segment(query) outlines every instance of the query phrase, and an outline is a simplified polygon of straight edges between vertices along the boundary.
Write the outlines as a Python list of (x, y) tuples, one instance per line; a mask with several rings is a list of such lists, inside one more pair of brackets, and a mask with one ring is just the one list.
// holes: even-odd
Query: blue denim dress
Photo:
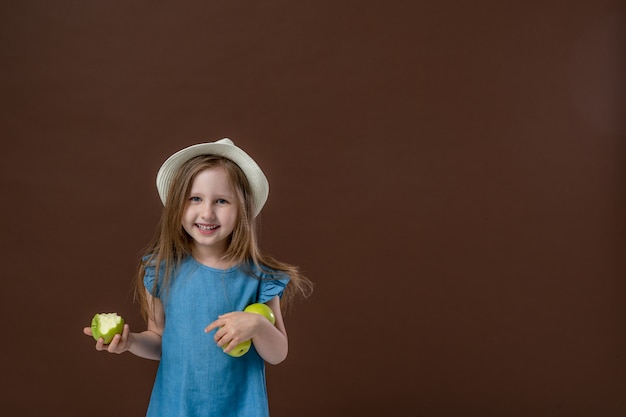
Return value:
[(268, 279), (260, 273), (259, 279), (249, 276), (238, 267), (223, 270), (206, 267), (188, 256), (176, 270), (168, 292), (153, 287), (155, 267), (147, 267), (143, 285), (156, 297), (161, 299), (165, 314), (165, 324), (162, 341), (162, 354), (153, 388), (147, 413), (147, 417), (269, 417), (265, 375), (265, 364), (252, 345), (248, 353), (237, 358), (226, 355), (213, 339), (215, 331), (205, 333), (204, 328), (222, 314), (233, 311), (240, 311), (253, 302), (266, 302), (282, 294), (289, 279)]

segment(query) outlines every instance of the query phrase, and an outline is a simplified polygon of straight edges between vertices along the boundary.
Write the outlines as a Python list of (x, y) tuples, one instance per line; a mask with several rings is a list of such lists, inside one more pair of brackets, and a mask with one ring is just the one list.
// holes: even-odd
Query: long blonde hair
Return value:
[(312, 282), (301, 274), (298, 267), (277, 260), (261, 251), (257, 239), (257, 227), (256, 220), (252, 213), (251, 191), (247, 178), (237, 164), (228, 159), (214, 155), (202, 155), (193, 158), (183, 164), (174, 177), (154, 236), (144, 251), (136, 276), (135, 297), (140, 305), (142, 315), (146, 320), (153, 315), (144, 284), (144, 275), (148, 266), (162, 265), (155, 269), (154, 287), (148, 290), (154, 292), (157, 286), (167, 293), (173, 275), (172, 271), (187, 257), (191, 256), (193, 240), (183, 229), (181, 221), (185, 210), (192, 184), (198, 173), (209, 168), (220, 167), (224, 169), (235, 191), (238, 208), (238, 217), (235, 228), (229, 238), (224, 260), (242, 267), (246, 273), (254, 276), (253, 270), (261, 271), (272, 279), (287, 275), (290, 280), (283, 294), (281, 308), (286, 310), (297, 296), (308, 296), (312, 290)]

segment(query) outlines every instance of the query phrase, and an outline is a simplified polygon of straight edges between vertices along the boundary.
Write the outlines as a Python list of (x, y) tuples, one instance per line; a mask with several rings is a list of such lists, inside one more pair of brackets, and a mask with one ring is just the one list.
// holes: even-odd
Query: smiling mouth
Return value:
[(196, 224), (197, 227), (202, 231), (211, 231), (216, 229), (220, 226), (214, 225), (210, 225), (212, 226), (206, 225)]

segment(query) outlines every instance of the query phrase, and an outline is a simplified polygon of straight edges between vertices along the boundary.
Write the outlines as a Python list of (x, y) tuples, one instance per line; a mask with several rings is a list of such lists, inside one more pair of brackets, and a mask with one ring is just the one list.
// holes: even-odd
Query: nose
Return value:
[(210, 219), (213, 217), (214, 213), (214, 209), (212, 203), (207, 201), (206, 203), (202, 205), (201, 214), (200, 212), (201, 217), (206, 219)]

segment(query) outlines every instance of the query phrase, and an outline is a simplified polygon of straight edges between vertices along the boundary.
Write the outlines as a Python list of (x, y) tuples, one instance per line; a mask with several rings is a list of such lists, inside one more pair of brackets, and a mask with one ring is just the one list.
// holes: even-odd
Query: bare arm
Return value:
[(267, 362), (271, 364), (278, 364), (286, 359), (288, 352), (288, 338), (281, 311), (279, 298), (277, 296), (266, 303), (273, 311), (276, 319), (275, 326), (263, 317), (259, 326), (257, 333), (253, 336), (252, 341), (259, 355)]
[(276, 320), (275, 326), (263, 316), (257, 314), (242, 312), (233, 312), (222, 315), (205, 329), (205, 333), (215, 329), (219, 329), (215, 335), (215, 341), (221, 347), (233, 347), (246, 340), (251, 340), (260, 356), (267, 362), (271, 364), (277, 364), (281, 362), (287, 357), (288, 349), (288, 339), (280, 308), (280, 302), (278, 296), (265, 303), (273, 310)]
[[(161, 354), (161, 342), (165, 319), (162, 305), (160, 301), (148, 294), (148, 299), (154, 306), (154, 315), (148, 321), (148, 325), (145, 331), (137, 333), (131, 333), (127, 323), (121, 335), (116, 335), (108, 345), (104, 344), (101, 337), (96, 343), (96, 350), (119, 354), (129, 351), (137, 356), (148, 359), (156, 360), (160, 360)], [(92, 335), (91, 328), (85, 326), (84, 333), (88, 335)]]

